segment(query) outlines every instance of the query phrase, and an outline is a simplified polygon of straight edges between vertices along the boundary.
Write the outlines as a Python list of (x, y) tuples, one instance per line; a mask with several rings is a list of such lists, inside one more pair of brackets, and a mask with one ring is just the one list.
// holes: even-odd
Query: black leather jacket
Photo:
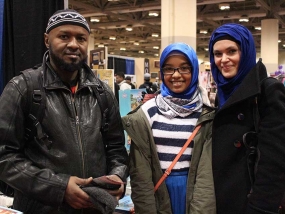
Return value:
[(77, 176), (81, 178), (96, 177), (108, 174), (116, 174), (125, 181), (127, 176), (127, 153), (124, 144), (124, 134), (117, 102), (111, 89), (105, 84), (109, 108), (109, 131), (102, 135), (100, 131), (101, 121), (100, 107), (89, 85), (94, 83), (96, 78), (86, 64), (80, 71), (80, 77), (78, 89), (73, 98), (71, 92), (63, 83), (44, 59), (43, 66), (43, 86), (46, 92), (46, 103), (45, 114), (43, 118), (42, 125), (44, 131), (52, 142), (50, 150), (41, 142), (36, 139), (30, 142), (24, 142), (24, 132), (27, 110), (27, 85), (22, 75), (13, 78), (7, 85), (0, 98), (0, 179), (6, 182), (15, 189), (14, 208), (27, 213), (59, 213), (59, 209), (65, 213), (89, 213), (74, 209), (64, 204), (63, 200), (66, 187), (70, 176)]

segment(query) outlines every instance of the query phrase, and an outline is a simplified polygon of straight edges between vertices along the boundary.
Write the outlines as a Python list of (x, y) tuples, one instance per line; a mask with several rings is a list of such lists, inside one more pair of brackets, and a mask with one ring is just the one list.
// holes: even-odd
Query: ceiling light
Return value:
[(159, 49), (159, 46), (153, 46), (153, 49)]
[(120, 48), (120, 50), (125, 51), (127, 49), (125, 48)]
[(283, 47), (285, 47), (285, 44), (283, 44)]
[(139, 45), (139, 43), (138, 42), (134, 42), (134, 45)]
[(110, 54), (114, 54), (114, 52), (110, 52)]
[(144, 53), (144, 51), (140, 50), (142, 51), (137, 52), (140, 53)]
[(90, 22), (100, 22), (100, 19), (96, 17), (90, 17)]
[(259, 26), (255, 26), (255, 30), (261, 30), (261, 27)]
[(110, 36), (109, 39), (112, 40), (116, 40), (116, 37), (114, 36)]
[(223, 3), (219, 4), (219, 9), (222, 10), (229, 10), (230, 9), (230, 5), (227, 3)]
[(209, 32), (207, 30), (203, 29), (201, 29), (200, 32), (202, 34), (207, 34)]
[(160, 55), (156, 53), (156, 54), (153, 55), (157, 57)]
[(240, 19), (239, 18), (239, 22), (248, 22), (249, 20), (247, 15), (242, 15)]
[(120, 0), (118, 0), (107, 0), (110, 2), (115, 1), (113, 2), (118, 1)]
[(152, 35), (150, 36), (154, 37), (158, 37), (160, 35), (156, 33), (152, 33)]
[(208, 51), (210, 49), (208, 48), (204, 48), (205, 51)]
[(134, 29), (130, 26), (127, 26), (126, 29), (128, 31), (132, 31)]
[(104, 47), (104, 44), (99, 44), (98, 47)]
[(279, 39), (278, 42), (279, 43), (282, 41)]
[(149, 15), (148, 13), (149, 16), (154, 16), (156, 17), (160, 14), (156, 11), (149, 11)]

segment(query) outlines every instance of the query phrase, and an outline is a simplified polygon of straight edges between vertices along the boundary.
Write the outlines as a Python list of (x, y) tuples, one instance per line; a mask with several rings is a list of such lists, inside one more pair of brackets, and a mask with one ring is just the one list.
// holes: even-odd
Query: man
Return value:
[(126, 76), (125, 78), (125, 82), (129, 84), (131, 87), (131, 89), (135, 89), (135, 85), (131, 82), (131, 77), (130, 76)]
[[(126, 181), (127, 173), (127, 154), (124, 144), (124, 134), (120, 118), (117, 102), (110, 88), (95, 77), (91, 70), (85, 63), (87, 56), (87, 49), (90, 30), (85, 18), (73, 10), (62, 10), (56, 12), (49, 20), (44, 37), (44, 41), (48, 50), (44, 56), (42, 65), (37, 75), (41, 75), (42, 84), (46, 97), (45, 109), (41, 125), (43, 131), (48, 137), (49, 147), (36, 137), (29, 141), (24, 139), (27, 116), (27, 108), (30, 99), (27, 94), (27, 84), (22, 75), (13, 78), (7, 85), (0, 99), (0, 179), (14, 188), (14, 197), (13, 208), (26, 213), (100, 213), (91, 201), (91, 197), (83, 190), (85, 185), (90, 185), (93, 179), (107, 174), (110, 179), (120, 182)], [(100, 107), (91, 86), (99, 82), (104, 86), (109, 111), (107, 118), (109, 125), (107, 132), (100, 131), (102, 118)], [(118, 200), (124, 194), (124, 184), (120, 188), (110, 192)]]
[(140, 89), (146, 88), (147, 93), (152, 94), (156, 92), (158, 88), (157, 89), (157, 85), (152, 83), (150, 80), (150, 75), (149, 73), (145, 73), (144, 76), (144, 83), (139, 86), (139, 90)]
[(123, 72), (120, 72), (116, 73), (116, 83), (120, 86), (120, 90), (132, 89), (131, 88), (131, 86), (127, 83), (125, 81), (125, 76)]

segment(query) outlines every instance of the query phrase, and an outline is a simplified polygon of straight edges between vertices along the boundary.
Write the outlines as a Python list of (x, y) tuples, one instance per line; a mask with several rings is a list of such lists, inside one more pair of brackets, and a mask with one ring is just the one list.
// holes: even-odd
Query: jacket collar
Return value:
[(253, 69), (249, 72), (240, 85), (233, 94), (229, 98), (227, 102), (223, 105), (221, 109), (225, 109), (234, 104), (251, 97), (257, 96), (260, 92), (261, 91), (260, 86), (261, 80), (267, 77), (267, 73), (266, 69), (264, 65), (261, 61), (261, 58)]
[(210, 106), (208, 106), (204, 104), (202, 110), (202, 112), (199, 118), (198, 117), (197, 125), (198, 125), (206, 121), (210, 121), (214, 119), (215, 115), (215, 108)]

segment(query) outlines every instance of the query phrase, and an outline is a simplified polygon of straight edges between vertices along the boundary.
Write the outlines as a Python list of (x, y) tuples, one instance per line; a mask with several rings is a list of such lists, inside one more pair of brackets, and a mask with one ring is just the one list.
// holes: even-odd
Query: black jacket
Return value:
[[(267, 79), (268, 84), (261, 84), (261, 76), (266, 76), (266, 67), (259, 61), (257, 66), (250, 71), (238, 88), (221, 108), (216, 113), (213, 124), (213, 151), (213, 170), (218, 214), (242, 214), (265, 213), (261, 210), (277, 213), (285, 190), (285, 106), (285, 88), (280, 82)], [(258, 136), (258, 147), (261, 153), (257, 168), (256, 179), (254, 184), (252, 193), (250, 195), (251, 186), (247, 167), (246, 152), (247, 150), (243, 144), (243, 135), (247, 132), (254, 131), (254, 97), (258, 96), (258, 103), (260, 118)]]
[(14, 208), (27, 213), (53, 213), (57, 210), (61, 210), (67, 213), (81, 213), (81, 210), (75, 210), (64, 204), (63, 200), (66, 187), (70, 176), (77, 176), (81, 178), (98, 177), (107, 174), (116, 174), (126, 181), (127, 173), (127, 153), (124, 144), (124, 135), (117, 102), (110, 88), (105, 84), (109, 110), (109, 130), (103, 136), (100, 131), (101, 119), (100, 107), (89, 85), (94, 84), (95, 76), (86, 64), (80, 71), (78, 89), (73, 100), (71, 91), (67, 88), (52, 69), (44, 61), (42, 66), (43, 70), (43, 84), (46, 94), (46, 106), (42, 124), (43, 129), (53, 143), (50, 150), (44, 144), (36, 139), (30, 142), (24, 142), (24, 130), (27, 111), (27, 86), (22, 74), (12, 79), (7, 85), (0, 99), (0, 179), (6, 182), (15, 189)]
[(146, 88), (147, 92), (148, 93), (152, 94), (156, 92), (158, 90), (157, 85), (149, 81), (145, 81), (144, 83), (139, 86), (139, 90), (140, 89)]

